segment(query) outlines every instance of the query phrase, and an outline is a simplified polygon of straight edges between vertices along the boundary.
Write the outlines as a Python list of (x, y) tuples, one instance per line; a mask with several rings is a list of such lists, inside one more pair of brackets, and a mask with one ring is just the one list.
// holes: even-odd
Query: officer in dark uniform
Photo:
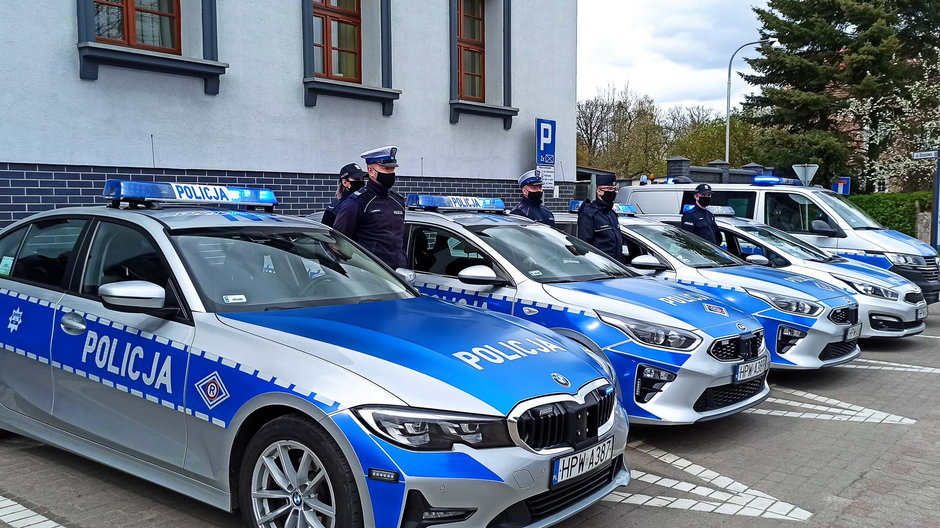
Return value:
[(336, 217), (335, 212), (339, 203), (347, 198), (360, 189), (366, 184), (364, 180), (369, 175), (360, 168), (358, 164), (350, 163), (341, 168), (340, 175), (340, 181), (337, 190), (337, 198), (333, 200), (330, 206), (324, 213), (321, 222), (328, 226), (332, 226)]
[(402, 196), (390, 191), (395, 182), (395, 169), (398, 165), (396, 158), (398, 146), (387, 146), (362, 153), (361, 157), (365, 159), (369, 179), (364, 187), (339, 203), (333, 228), (349, 237), (360, 244), (393, 269), (406, 267), (406, 258), (403, 250), (405, 205)]
[(519, 177), (518, 181), (523, 197), (519, 203), (509, 214), (512, 214), (524, 216), (535, 221), (543, 223), (553, 227), (555, 226), (555, 219), (553, 213), (543, 205), (543, 182), (539, 170), (530, 170)]
[(710, 203), (712, 195), (712, 190), (710, 185), (703, 183), (696, 186), (694, 196), (695, 204), (688, 204), (684, 206), (682, 211), (681, 226), (684, 229), (695, 234), (716, 245), (721, 245), (721, 236), (716, 223), (715, 217), (707, 208)]
[(616, 212), (612, 208), (618, 191), (613, 174), (603, 174), (596, 177), (597, 190), (595, 200), (583, 203), (578, 211), (578, 226), (577, 237), (591, 244), (618, 262), (623, 262), (623, 241)]

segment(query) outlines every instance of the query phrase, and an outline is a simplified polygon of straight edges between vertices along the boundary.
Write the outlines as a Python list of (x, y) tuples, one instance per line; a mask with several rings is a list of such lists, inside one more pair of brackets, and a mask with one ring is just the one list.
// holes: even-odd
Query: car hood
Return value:
[(744, 265), (724, 268), (697, 269), (706, 280), (731, 287), (748, 288), (787, 295), (795, 295), (810, 299), (825, 300), (845, 296), (847, 292), (824, 281), (800, 274), (754, 265)]
[[(547, 394), (574, 393), (584, 384), (605, 376), (603, 369), (578, 346), (549, 330), (470, 308), (460, 307), (430, 298), (419, 298), (348, 305), (263, 312), (218, 314), (224, 323), (265, 338), (293, 347), (341, 366), (370, 380), (411, 405), (462, 411), (468, 410), (449, 407), (448, 393), (433, 394), (430, 399), (420, 385), (427, 376), (482, 402), (504, 415), (520, 401)], [(383, 375), (382, 365), (393, 364), (398, 375)], [(560, 374), (571, 383), (568, 388), (555, 381), (553, 374)], [(401, 371), (415, 376), (401, 376)]]
[(689, 330), (710, 328), (746, 320), (747, 327), (757, 323), (749, 315), (724, 301), (689, 287), (652, 278), (637, 277), (585, 282), (544, 285), (546, 292), (560, 301), (647, 321), (656, 322)]
[(899, 275), (879, 267), (864, 263), (851, 259), (843, 259), (843, 261), (823, 262), (806, 261), (805, 265), (810, 268), (834, 274), (840, 275), (881, 286), (896, 288), (908, 287), (913, 290), (916, 286), (912, 282)]
[(856, 248), (862, 250), (871, 250), (919, 255), (927, 257), (937, 257), (937, 252), (931, 246), (915, 238), (897, 231), (884, 229), (885, 230), (855, 230), (854, 233), (860, 239), (869, 243), (872, 247)]

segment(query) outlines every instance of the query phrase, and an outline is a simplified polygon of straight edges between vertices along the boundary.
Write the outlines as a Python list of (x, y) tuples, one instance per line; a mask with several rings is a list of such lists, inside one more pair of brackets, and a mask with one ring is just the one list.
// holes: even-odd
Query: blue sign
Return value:
[(832, 191), (839, 194), (846, 195), (850, 194), (851, 181), (851, 177), (839, 177), (833, 182), (832, 187)]
[(555, 154), (556, 122), (553, 120), (539, 119), (536, 122), (536, 165), (555, 165)]

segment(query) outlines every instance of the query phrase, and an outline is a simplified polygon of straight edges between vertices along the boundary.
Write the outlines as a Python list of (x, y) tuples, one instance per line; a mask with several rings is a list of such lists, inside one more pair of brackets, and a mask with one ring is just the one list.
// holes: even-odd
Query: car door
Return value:
[[(169, 268), (158, 246), (150, 235), (132, 224), (101, 220), (93, 227), (90, 239), (85, 245), (83, 265), (76, 267), (70, 290), (65, 293), (55, 314), (52, 343), (52, 360), (61, 367), (53, 372), (54, 401), (53, 415), (62, 427), (77, 435), (146, 460), (173, 466), (182, 466), (186, 437), (184, 389), (190, 345), (194, 334)], [(146, 281), (164, 287), (166, 292), (166, 313), (123, 312), (106, 307), (98, 293), (99, 286), (122, 281)]]
[[(509, 281), (508, 274), (504, 273), (485, 252), (465, 238), (452, 231), (440, 227), (416, 224), (411, 226), (411, 232), (408, 255), (410, 264), (416, 275), (416, 285), (423, 294), (463, 305), (468, 305), (509, 314), (512, 314), (517, 289)], [(508, 280), (505, 286), (469, 284), (460, 281), (457, 276), (464, 269), (474, 265), (481, 265), (489, 267), (495, 271), (497, 275)]]
[(53, 330), (54, 313), (75, 258), (75, 250), (89, 221), (81, 219), (45, 218), (7, 233), (0, 241), (0, 318), (3, 322), (0, 326), (0, 404), (9, 409), (45, 422), (50, 422), (53, 400), (52, 377), (53, 363), (50, 358), (50, 342)]

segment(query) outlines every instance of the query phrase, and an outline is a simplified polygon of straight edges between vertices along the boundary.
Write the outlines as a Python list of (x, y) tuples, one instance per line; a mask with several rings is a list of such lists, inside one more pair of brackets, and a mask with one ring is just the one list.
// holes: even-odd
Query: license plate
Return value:
[(735, 368), (735, 383), (743, 382), (760, 376), (766, 372), (769, 365), (769, 361), (767, 357), (763, 357), (756, 360), (736, 365)]
[(928, 311), (927, 307), (922, 307), (924, 308), (918, 308), (917, 311), (916, 318), (919, 320), (924, 319), (928, 316)]
[(845, 341), (849, 341), (853, 340), (858, 339), (861, 333), (861, 323), (857, 323), (851, 327), (846, 330)]
[(609, 462), (613, 457), (613, 437), (599, 444), (575, 453), (554, 459), (552, 463), (552, 487), (587, 473)]

